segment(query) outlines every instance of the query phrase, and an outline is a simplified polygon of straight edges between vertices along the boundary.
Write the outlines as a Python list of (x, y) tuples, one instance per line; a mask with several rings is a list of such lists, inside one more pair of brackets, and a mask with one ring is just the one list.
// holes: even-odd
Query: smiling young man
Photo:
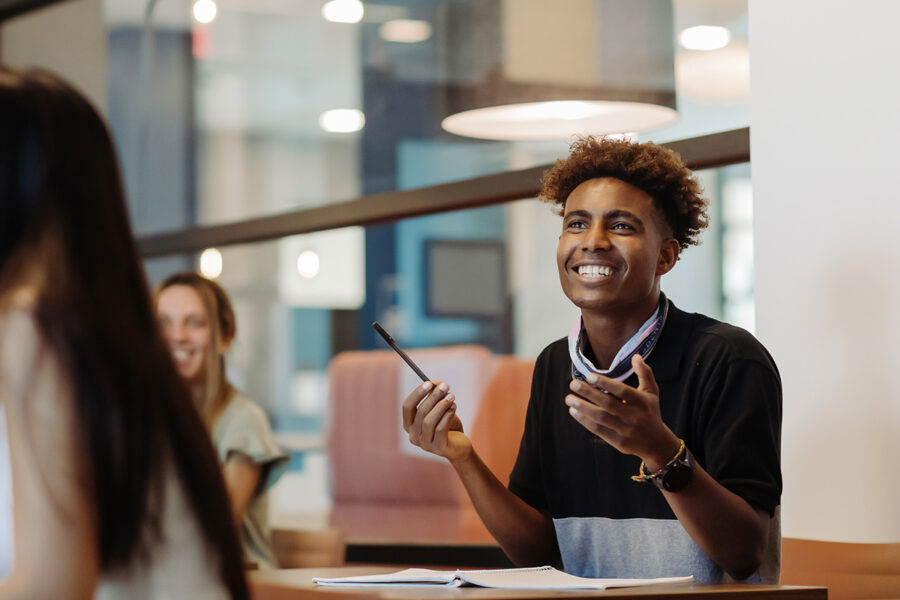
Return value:
[(660, 291), (660, 278), (674, 267), (681, 251), (694, 243), (707, 223), (706, 206), (695, 180), (676, 154), (658, 145), (586, 137), (573, 144), (571, 155), (545, 174), (540, 198), (558, 206), (564, 221), (556, 253), (562, 291), (582, 311), (569, 336), (550, 344), (537, 359), (520, 452), (507, 488), (483, 465), (455, 413), (455, 397), (445, 382), (425, 383), (403, 401), (403, 422), (412, 443), (447, 458), (458, 473), (485, 524), (514, 562), (521, 565), (561, 563), (567, 572), (591, 577), (646, 577), (692, 575), (699, 581), (718, 582), (730, 579), (778, 583), (779, 543), (781, 388), (778, 372), (767, 351), (747, 332), (701, 315), (682, 312)]

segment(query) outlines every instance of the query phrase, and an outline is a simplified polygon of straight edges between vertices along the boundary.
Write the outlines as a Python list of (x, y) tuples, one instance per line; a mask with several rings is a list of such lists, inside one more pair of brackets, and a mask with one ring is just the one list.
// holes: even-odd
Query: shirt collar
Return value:
[(652, 368), (656, 381), (670, 381), (676, 378), (681, 371), (687, 344), (692, 336), (693, 322), (689, 314), (677, 308), (672, 301), (668, 300), (669, 307), (666, 324), (662, 331), (656, 347), (646, 362)]

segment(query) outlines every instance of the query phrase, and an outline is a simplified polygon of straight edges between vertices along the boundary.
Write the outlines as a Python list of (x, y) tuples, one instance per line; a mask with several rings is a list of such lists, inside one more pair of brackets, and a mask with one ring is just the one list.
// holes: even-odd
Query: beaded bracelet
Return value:
[(678, 450), (671, 460), (670, 460), (662, 467), (654, 473), (649, 473), (644, 462), (641, 462), (638, 475), (631, 476), (631, 480), (638, 482), (647, 482), (662, 477), (666, 472), (669, 469), (682, 458), (686, 450), (686, 446), (684, 440), (682, 439)]

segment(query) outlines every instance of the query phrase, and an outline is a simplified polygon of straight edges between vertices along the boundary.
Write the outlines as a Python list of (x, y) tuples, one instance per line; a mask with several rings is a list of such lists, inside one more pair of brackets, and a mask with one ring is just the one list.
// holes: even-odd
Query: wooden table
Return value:
[(589, 598), (604, 599), (645, 599), (656, 598), (688, 600), (827, 600), (827, 589), (822, 587), (783, 586), (738, 584), (720, 585), (684, 584), (662, 585), (604, 590), (526, 590), (492, 589), (472, 587), (460, 588), (384, 587), (317, 587), (312, 581), (312, 577), (337, 577), (395, 572), (396, 567), (341, 567), (320, 569), (292, 569), (248, 572), (253, 600), (521, 600), (551, 600)]

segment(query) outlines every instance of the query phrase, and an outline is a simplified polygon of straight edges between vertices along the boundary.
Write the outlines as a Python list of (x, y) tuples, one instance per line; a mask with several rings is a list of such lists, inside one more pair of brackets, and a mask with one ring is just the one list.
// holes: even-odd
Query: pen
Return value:
[(381, 336), (400, 356), (413, 370), (423, 381), (428, 382), (430, 380), (425, 374), (413, 361), (398, 345), (395, 341), (379, 323), (376, 320), (372, 325), (373, 327)]

